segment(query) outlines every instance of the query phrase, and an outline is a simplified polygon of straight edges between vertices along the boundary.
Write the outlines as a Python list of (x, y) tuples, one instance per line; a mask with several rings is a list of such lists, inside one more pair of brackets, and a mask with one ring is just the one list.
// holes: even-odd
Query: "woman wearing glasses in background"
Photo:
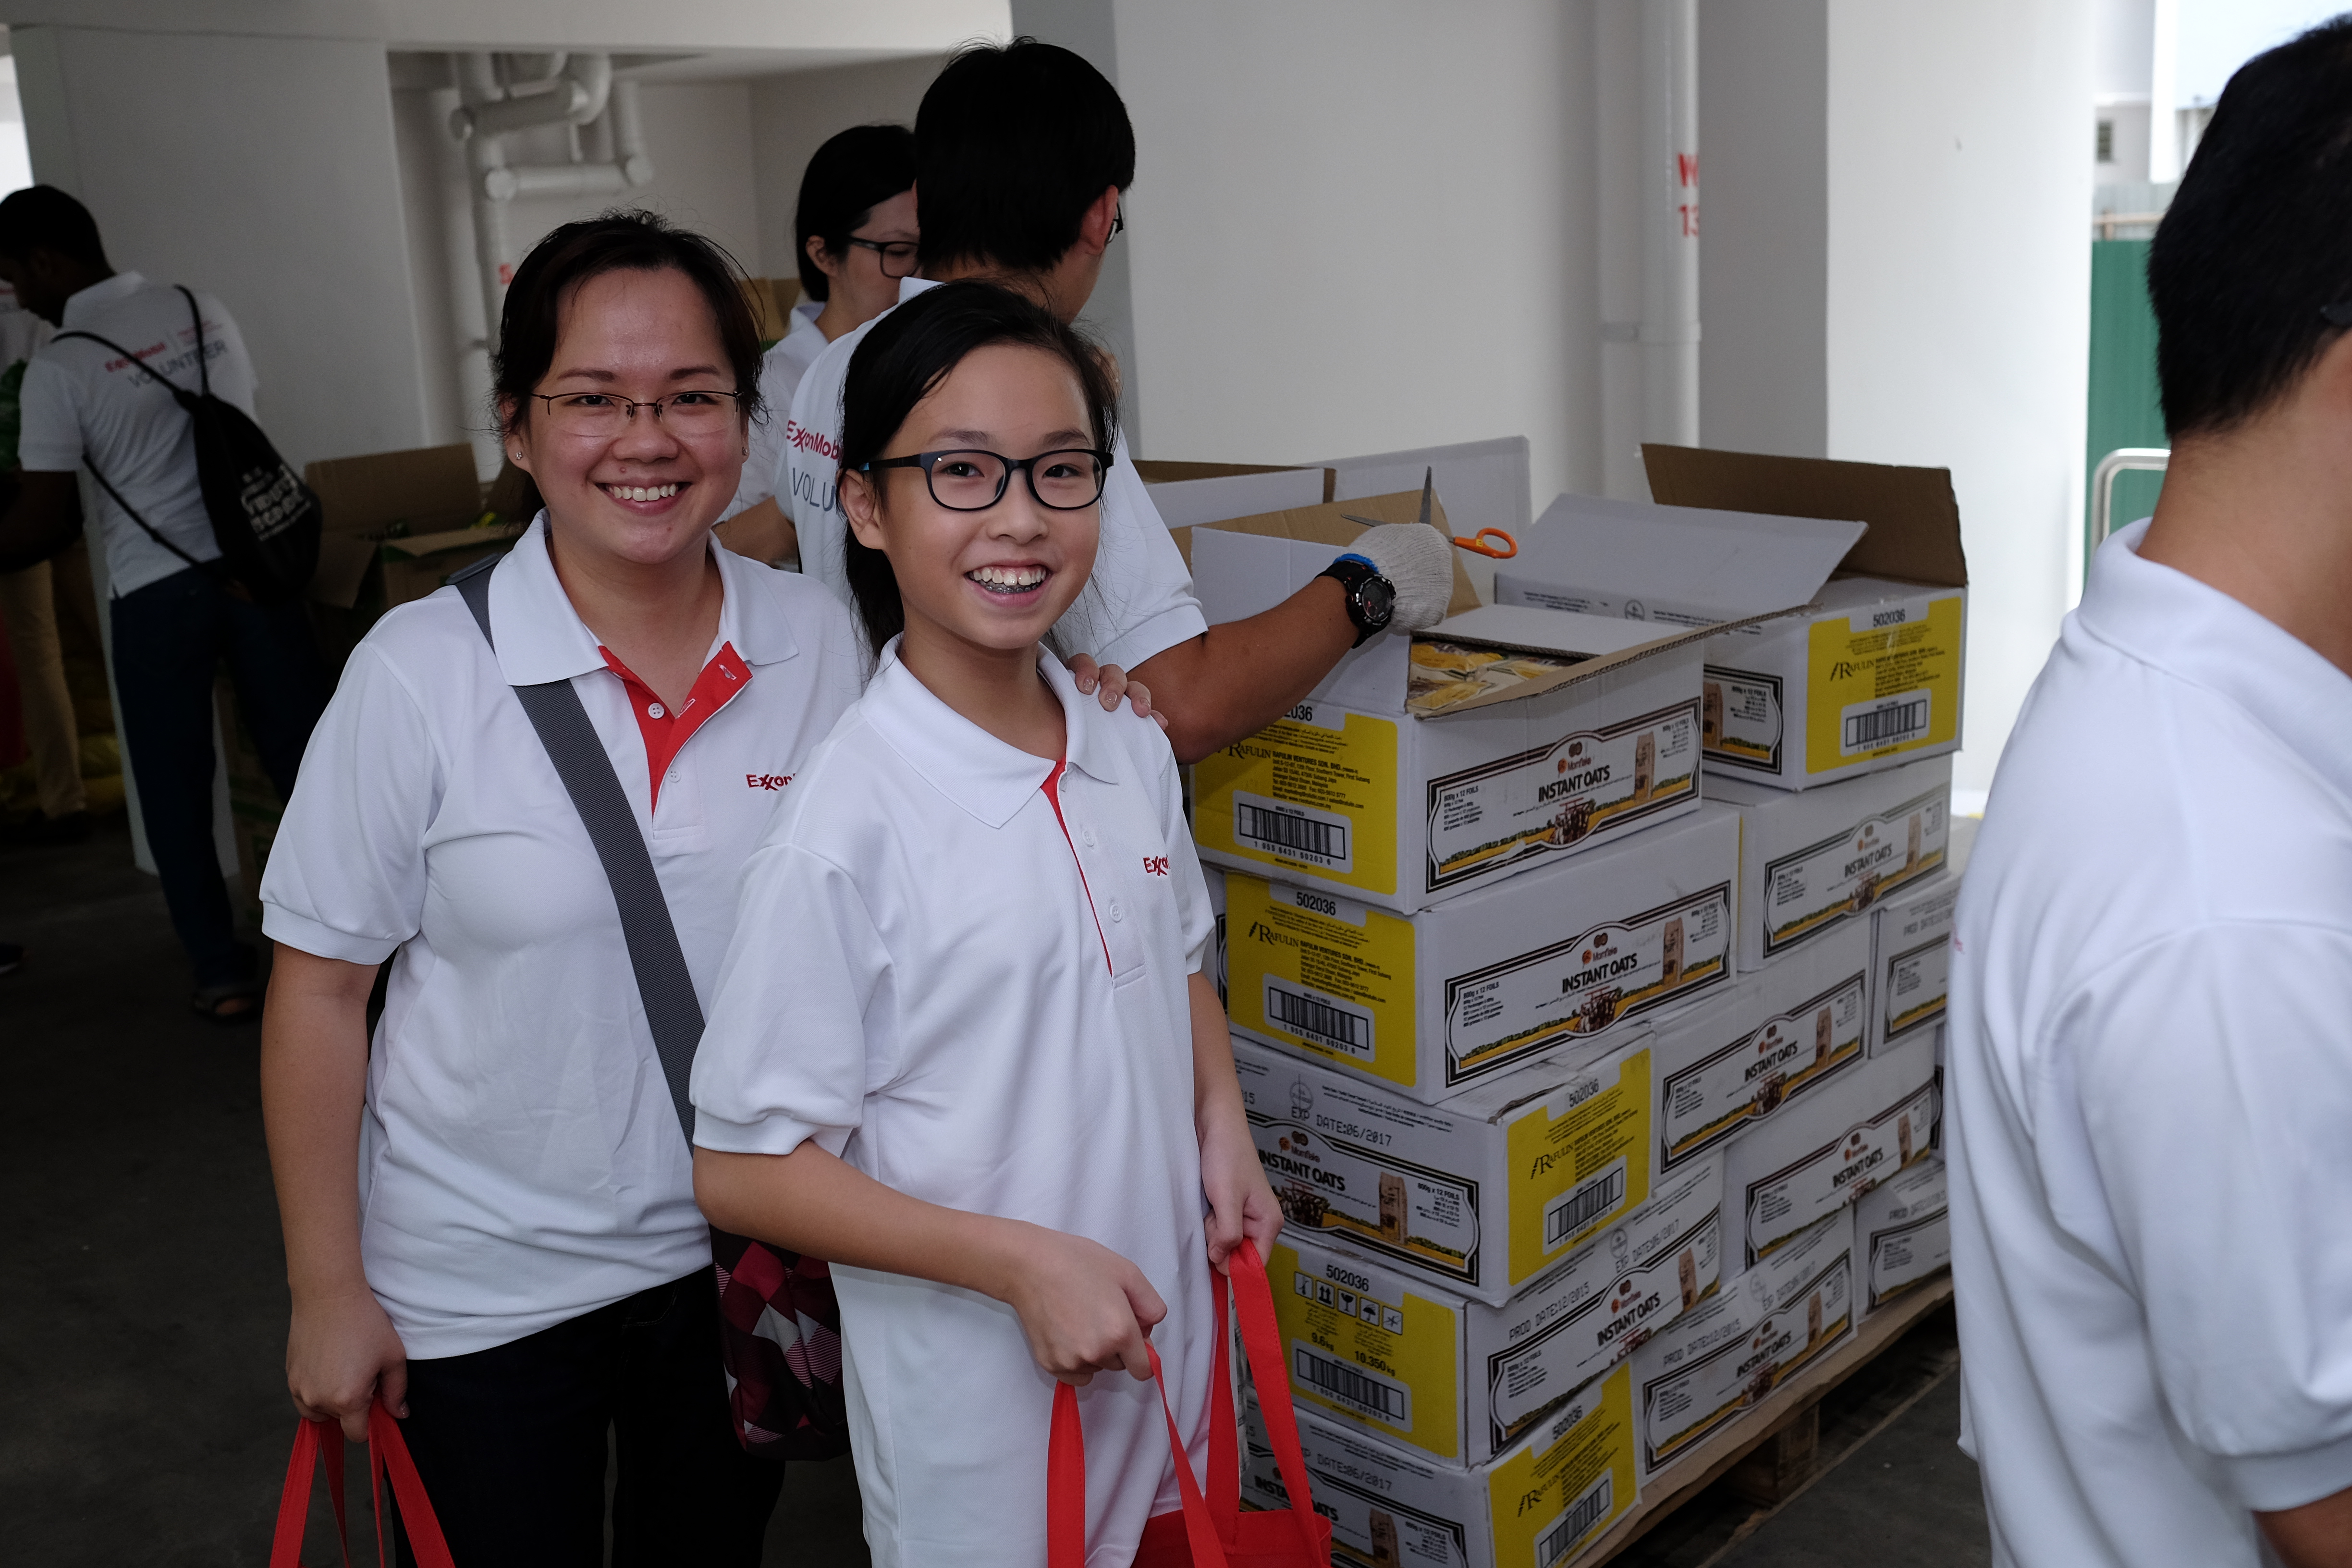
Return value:
[(913, 134), (902, 125), (877, 124), (851, 128), (827, 140), (811, 159), (798, 194), (794, 226), (799, 274), (805, 300), (791, 312), (791, 331), (763, 355), (758, 384), (767, 417), (754, 426), (740, 483), (720, 527), (721, 541), (741, 552), (770, 562), (797, 557), (797, 536), (773, 494), (793, 397), (806, 369), (827, 345), (898, 303), (899, 281), (916, 271), (918, 236)]
[[(508, 456), (536, 479), (547, 508), (488, 578), (490, 643), (455, 587), (388, 613), (356, 650), (312, 741), (262, 884), (266, 931), (278, 944), (262, 1041), (264, 1108), (293, 1295), (287, 1371), (297, 1409), (361, 1434), (372, 1397), (398, 1415), (456, 1560), (513, 1565), (603, 1562), (608, 1436), (620, 1464), (611, 1518), (615, 1563), (756, 1563), (782, 1468), (743, 1454), (730, 1428), (706, 1226), (605, 870), (513, 686), (568, 682), (622, 784), (704, 1006), (733, 928), (736, 877), (803, 759), (858, 694), (865, 662), (846, 609), (822, 585), (713, 548), (710, 525), (736, 486), (758, 407), (758, 346), (736, 269), (713, 244), (644, 214), (617, 214), (558, 228), (518, 268), (506, 302), (494, 381)], [(370, 989), (384, 959), (394, 958), (376, 1038), (365, 1029)]]

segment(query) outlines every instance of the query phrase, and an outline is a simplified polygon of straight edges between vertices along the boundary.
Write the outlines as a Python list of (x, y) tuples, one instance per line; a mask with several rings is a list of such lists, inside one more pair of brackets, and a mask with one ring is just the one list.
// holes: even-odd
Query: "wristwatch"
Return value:
[(1387, 629), (1394, 612), (1395, 588), (1370, 560), (1360, 554), (1342, 554), (1318, 575), (1334, 578), (1345, 592), (1347, 613), (1359, 632), (1352, 647), (1359, 647)]

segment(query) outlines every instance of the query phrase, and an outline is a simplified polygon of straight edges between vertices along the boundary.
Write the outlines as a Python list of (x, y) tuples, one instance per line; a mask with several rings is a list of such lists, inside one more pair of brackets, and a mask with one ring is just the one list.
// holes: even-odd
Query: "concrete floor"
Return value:
[[(255, 1029), (215, 1028), (188, 1015), (186, 976), (153, 880), (131, 868), (128, 834), (118, 817), (83, 847), (0, 851), (0, 936), (31, 947), (25, 968), (0, 983), (0, 1190), (8, 1194), (9, 1247), (0, 1275), (0, 1505), (8, 1560), (39, 1563), (265, 1564), (294, 1423), (282, 1382), (284, 1269), (259, 1123)], [(1640, 1554), (1644, 1562), (1770, 1568), (1888, 1563), (1976, 1568), (1989, 1561), (1974, 1468), (1956, 1448), (1957, 1379), (1927, 1370), (1880, 1400), (1916, 1398), (1782, 1509)], [(767, 1558), (780, 1568), (862, 1568), (866, 1561), (847, 1462), (793, 1468)], [(331, 1561), (322, 1488), (313, 1506), (310, 1561)], [(365, 1477), (352, 1455), (354, 1536), (366, 1541)]]

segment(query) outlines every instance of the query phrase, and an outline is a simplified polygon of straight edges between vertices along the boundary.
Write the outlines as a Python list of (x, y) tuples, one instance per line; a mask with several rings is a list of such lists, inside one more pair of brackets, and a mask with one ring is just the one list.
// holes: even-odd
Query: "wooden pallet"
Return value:
[(1601, 1568), (1719, 1480), (1744, 1500), (1764, 1510), (1779, 1506), (1811, 1480), (1815, 1472), (1820, 1406), (1822, 1398), (1869, 1364), (1919, 1322), (1952, 1300), (1949, 1274), (1920, 1287), (1868, 1319), (1852, 1342), (1779, 1390), (1756, 1409), (1706, 1443), (1660, 1479), (1660, 1490), (1649, 1494), (1576, 1560), (1576, 1568)]

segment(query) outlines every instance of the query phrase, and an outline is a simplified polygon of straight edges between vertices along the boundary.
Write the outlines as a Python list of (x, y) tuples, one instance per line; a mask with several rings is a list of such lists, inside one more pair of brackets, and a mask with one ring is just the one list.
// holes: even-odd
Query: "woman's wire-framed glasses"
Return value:
[(1114, 455), (1108, 450), (1065, 447), (1018, 460), (983, 449), (947, 449), (873, 460), (860, 466), (860, 471), (870, 473), (891, 468), (912, 468), (922, 469), (934, 501), (949, 510), (982, 511), (997, 504), (1006, 493), (1014, 471), (1023, 473), (1034, 500), (1048, 510), (1075, 510), (1094, 504), (1102, 495)]
[(681, 435), (709, 434), (736, 423), (741, 393), (694, 388), (647, 400), (631, 400), (610, 393), (590, 392), (531, 395), (548, 405), (549, 422), (559, 433), (589, 436), (615, 434), (628, 426), (639, 408), (650, 409), (657, 425)]

